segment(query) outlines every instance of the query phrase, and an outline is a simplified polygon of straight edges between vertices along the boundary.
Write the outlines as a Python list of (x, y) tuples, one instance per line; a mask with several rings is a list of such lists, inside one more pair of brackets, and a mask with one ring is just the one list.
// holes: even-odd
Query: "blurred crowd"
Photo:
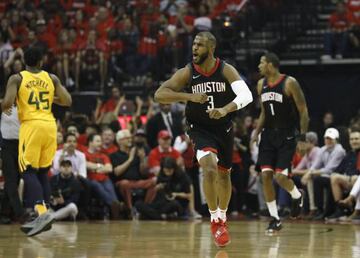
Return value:
[[(176, 68), (183, 66), (191, 60), (191, 47), (193, 35), (200, 31), (207, 30), (212, 30), (216, 27), (228, 26), (231, 17), (239, 17), (245, 8), (243, 0), (228, 0), (224, 1), (212, 0), (201, 1), (173, 0), (139, 0), (135, 1), (85, 0), (37, 0), (33, 1), (15, 0), (5, 0), (0, 2), (0, 65), (5, 68), (0, 73), (0, 83), (3, 84), (11, 73), (15, 73), (22, 69), (20, 60), (24, 50), (30, 46), (40, 47), (46, 55), (44, 60), (45, 70), (52, 72), (60, 76), (61, 81), (71, 90), (103, 90), (106, 85), (117, 83), (143, 84), (148, 76), (157, 81), (162, 80)], [(228, 23), (224, 25), (225, 16)]]

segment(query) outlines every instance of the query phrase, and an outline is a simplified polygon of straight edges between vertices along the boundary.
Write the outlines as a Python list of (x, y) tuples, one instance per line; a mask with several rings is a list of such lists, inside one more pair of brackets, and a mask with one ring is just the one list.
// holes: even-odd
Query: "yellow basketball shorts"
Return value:
[(29, 165), (30, 166), (35, 169), (44, 168), (51, 166), (57, 147), (57, 129), (55, 121), (32, 120), (30, 121), (23, 121), (20, 126), (19, 135), (19, 154), (18, 158), (20, 170), (23, 173)]

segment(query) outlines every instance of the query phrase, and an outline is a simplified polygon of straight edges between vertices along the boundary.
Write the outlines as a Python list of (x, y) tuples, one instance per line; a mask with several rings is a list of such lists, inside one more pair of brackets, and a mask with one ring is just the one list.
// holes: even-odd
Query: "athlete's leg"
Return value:
[(47, 204), (51, 203), (50, 202), (50, 200), (51, 190), (50, 185), (48, 177), (48, 174), (49, 168), (40, 168), (38, 173), (37, 175), (40, 183), (42, 187), (43, 193), (44, 202)]
[(273, 184), (273, 170), (269, 168), (264, 168), (263, 167), (261, 177), (262, 175), (263, 190), (266, 203), (269, 210), (270, 215), (278, 220), (279, 220), (278, 212), (277, 208), (275, 192)]
[(44, 208), (42, 204), (44, 200), (42, 186), (37, 176), (38, 171), (30, 167), (28, 167), (23, 173), (22, 175), (24, 180), (24, 185), (25, 207), (28, 208), (34, 208), (40, 214), (46, 212), (46, 207)]
[(265, 200), (267, 202), (271, 202), (275, 200), (275, 192), (273, 184), (273, 173), (274, 173), (272, 169), (262, 169), (262, 173), (261, 173), (263, 189)]
[(275, 179), (279, 185), (283, 188), (288, 192), (289, 192), (293, 199), (297, 199), (301, 197), (301, 194), (298, 189), (294, 183), (292, 179), (290, 179), (287, 175), (280, 173), (276, 173), (275, 175)]
[(218, 167), (217, 184), (218, 204), (220, 215), (219, 213), (220, 217), (223, 221), (226, 221), (226, 213), (230, 200), (232, 191), (232, 187), (230, 173), (230, 169), (222, 168), (223, 167)]
[(217, 182), (217, 157), (215, 153), (209, 152), (197, 151), (199, 152), (204, 152), (201, 154), (197, 154), (199, 163), (202, 169), (203, 169), (204, 177), (203, 187), (208, 207), (210, 211), (216, 211), (218, 207), (218, 198), (216, 182)]

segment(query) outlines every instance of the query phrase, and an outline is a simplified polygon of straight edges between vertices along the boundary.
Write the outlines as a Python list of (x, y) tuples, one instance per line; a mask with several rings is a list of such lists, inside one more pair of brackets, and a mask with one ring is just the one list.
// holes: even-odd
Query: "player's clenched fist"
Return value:
[(208, 116), (212, 119), (219, 119), (227, 115), (227, 112), (222, 108), (217, 108), (209, 110), (205, 111), (210, 115)]
[(208, 100), (208, 96), (204, 93), (196, 93), (191, 95), (191, 100), (189, 100), (195, 103), (199, 103), (202, 104), (206, 102)]

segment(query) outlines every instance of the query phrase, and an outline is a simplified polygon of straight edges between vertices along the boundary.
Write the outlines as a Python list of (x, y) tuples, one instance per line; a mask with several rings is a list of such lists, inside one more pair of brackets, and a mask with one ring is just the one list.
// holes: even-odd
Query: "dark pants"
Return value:
[(79, 201), (78, 206), (79, 210), (79, 214), (83, 215), (88, 213), (88, 208), (90, 204), (91, 196), (91, 185), (90, 180), (80, 176), (76, 177), (79, 181), (81, 186), (80, 193)]
[(135, 204), (135, 206), (138, 211), (144, 219), (160, 220), (161, 218), (161, 214), (168, 214), (176, 212), (179, 214), (183, 214), (183, 208), (181, 204), (176, 200), (168, 201), (164, 199), (157, 198), (153, 203), (149, 204), (143, 203), (145, 202), (140, 201)]
[(113, 184), (110, 179), (106, 179), (106, 180), (100, 182), (100, 181), (93, 180), (89, 180), (92, 190), (100, 197), (102, 201), (103, 201), (109, 206), (111, 206), (112, 203), (118, 201), (115, 191), (114, 185)]
[(339, 33), (330, 32), (325, 34), (325, 40), (324, 44), (325, 48), (325, 53), (329, 55), (332, 55), (334, 51), (336, 53), (334, 54), (339, 54), (343, 55), (346, 54), (347, 47), (348, 41), (348, 34), (347, 32), (343, 32)]
[(18, 186), (20, 178), (20, 175), (18, 167), (18, 140), (9, 140), (3, 139), (2, 146), (1, 154), (2, 164), (3, 173), (5, 181), (4, 189), (5, 193), (5, 197), (3, 207), (10, 205), (16, 217), (20, 217), (24, 212), (24, 210), (18, 194)]
[[(334, 199), (332, 193), (330, 179), (329, 177), (325, 177), (319, 176), (314, 178), (314, 190), (315, 204), (318, 210), (322, 211), (326, 214), (324, 215), (329, 215), (333, 213), (334, 212), (335, 204)], [(326, 190), (326, 199), (327, 201), (324, 208), (324, 190)]]

